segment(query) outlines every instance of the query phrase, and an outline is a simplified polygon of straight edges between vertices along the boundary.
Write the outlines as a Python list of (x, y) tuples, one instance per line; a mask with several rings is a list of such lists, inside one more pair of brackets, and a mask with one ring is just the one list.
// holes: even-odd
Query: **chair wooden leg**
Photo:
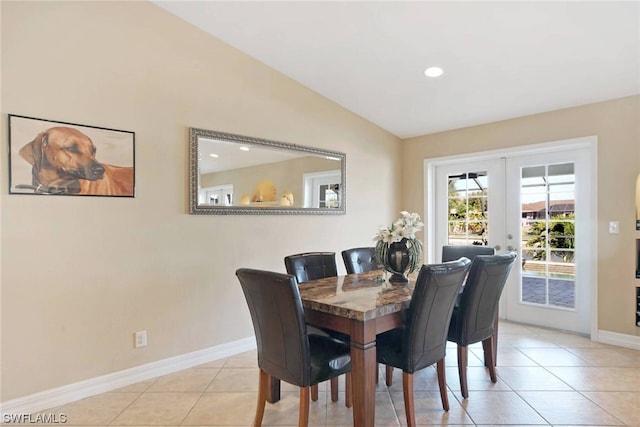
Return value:
[(275, 403), (280, 400), (281, 394), (281, 381), (278, 379), (269, 375), (269, 386), (267, 390), (267, 394), (266, 398), (268, 403)]
[(437, 374), (442, 403), (444, 411), (449, 411), (450, 407), (448, 398), (446, 380), (445, 367), (445, 363), (444, 358), (437, 362)]
[(500, 313), (496, 312), (494, 323), (493, 346), (493, 367), (497, 366), (497, 358), (498, 334), (499, 318), (499, 314)]
[(353, 394), (351, 379), (351, 373), (347, 372), (345, 376), (345, 405), (348, 409), (352, 407), (352, 392)]
[(309, 420), (309, 401), (310, 387), (300, 387), (300, 401), (299, 418), (298, 427), (307, 427)]
[[(497, 366), (497, 352), (498, 334), (499, 318), (499, 314), (497, 311), (494, 321), (493, 346), (493, 366)], [(487, 351), (483, 343), (484, 353), (484, 359), (485, 367), (490, 367), (487, 360), (488, 356)]]
[(388, 365), (386, 365), (385, 374), (386, 372), (385, 379), (386, 384), (388, 387), (392, 386), (393, 368), (392, 366)]
[(318, 384), (313, 384), (315, 385), (310, 386), (310, 390), (311, 398), (312, 401), (317, 401), (318, 399), (319, 394), (318, 391)]
[(458, 368), (461, 391), (463, 398), (468, 398), (467, 368), (468, 360), (468, 350), (466, 346), (457, 345)]
[(484, 350), (485, 356), (485, 361), (490, 374), (491, 381), (496, 384), (497, 380), (495, 366), (495, 361), (494, 363), (495, 357), (494, 349), (495, 347), (493, 342), (495, 337), (491, 336), (482, 342)]
[(268, 373), (261, 369), (260, 368), (259, 375), (259, 388), (257, 400), (256, 411), (253, 424), (254, 427), (260, 427), (262, 423), (263, 417), (267, 396), (268, 389), (270, 385), (270, 377)]
[(333, 402), (337, 402), (338, 400), (338, 377), (335, 377), (330, 380), (330, 384), (331, 400)]
[(404, 396), (405, 410), (407, 422), (407, 427), (416, 427), (415, 412), (414, 394), (413, 387), (413, 375), (403, 371), (403, 392)]

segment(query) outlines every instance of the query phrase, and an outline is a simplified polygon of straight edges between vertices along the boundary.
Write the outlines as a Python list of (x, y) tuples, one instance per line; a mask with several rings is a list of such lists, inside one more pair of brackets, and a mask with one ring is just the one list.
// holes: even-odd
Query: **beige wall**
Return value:
[[(2, 402), (172, 356), (227, 343), (254, 335), (235, 271), (240, 266), (284, 271), (283, 256), (309, 250), (337, 251), (353, 246), (370, 245), (377, 228), (394, 220), (399, 212), (400, 152), (398, 139), (147, 2), (2, 2), (1, 7), (2, 94), (1, 99), (2, 170), (1, 215), (1, 348)], [(188, 127), (192, 126), (343, 151), (347, 156), (347, 215), (336, 216), (188, 216)], [(126, 198), (8, 195), (7, 117), (9, 113), (136, 132), (136, 198)], [(149, 347), (133, 349), (133, 331), (147, 329)]]
[[(634, 96), (620, 99), (457, 130), (410, 139), (403, 142), (403, 208), (422, 213), (424, 209), (424, 182), (423, 167), (424, 159), (555, 141), (593, 135), (598, 137), (597, 169), (598, 263), (597, 293), (598, 297), (598, 329), (623, 334), (640, 336), (640, 328), (635, 326), (635, 287), (640, 285), (640, 280), (635, 280), (635, 239), (640, 238), (640, 232), (634, 231), (634, 189), (636, 177), (640, 171), (640, 96)], [(608, 221), (620, 221), (620, 235), (608, 235)]]

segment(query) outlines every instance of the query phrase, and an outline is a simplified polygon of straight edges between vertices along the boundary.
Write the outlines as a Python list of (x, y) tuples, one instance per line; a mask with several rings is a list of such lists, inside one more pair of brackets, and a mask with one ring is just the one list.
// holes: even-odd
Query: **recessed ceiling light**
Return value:
[(219, 157), (217, 154), (213, 153), (212, 153), (208, 155), (212, 156), (211, 157), (217, 158)]
[(440, 76), (444, 73), (443, 72), (442, 68), (434, 66), (435, 67), (430, 67), (425, 70), (424, 74), (428, 77), (434, 78)]
[(249, 147), (243, 146), (242, 147), (241, 145), (240, 150), (245, 151), (249, 151)]

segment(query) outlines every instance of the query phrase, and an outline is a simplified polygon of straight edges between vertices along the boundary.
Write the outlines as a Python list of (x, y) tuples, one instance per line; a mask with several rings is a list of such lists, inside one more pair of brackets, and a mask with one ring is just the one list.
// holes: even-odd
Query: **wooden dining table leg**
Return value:
[(375, 390), (376, 370), (377, 366), (376, 359), (376, 344), (375, 321), (366, 321), (352, 320), (351, 327), (351, 381), (353, 405), (353, 421), (354, 427), (374, 427), (375, 419)]

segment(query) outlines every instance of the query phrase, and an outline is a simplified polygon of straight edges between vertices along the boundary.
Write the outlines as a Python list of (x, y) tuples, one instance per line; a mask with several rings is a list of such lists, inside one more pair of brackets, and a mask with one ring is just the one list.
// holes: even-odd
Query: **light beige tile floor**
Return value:
[[(446, 370), (451, 410), (447, 412), (442, 411), (435, 368), (428, 368), (415, 375), (416, 418), (418, 425), (459, 426), (533, 426), (537, 425), (570, 426), (640, 426), (640, 352), (593, 342), (584, 337), (504, 322), (500, 326), (497, 373), (499, 378), (496, 384), (491, 383), (482, 361), (482, 348), (478, 344), (470, 347), (468, 377), (470, 397), (462, 400), (456, 365), (455, 345), (449, 345)], [(133, 385), (42, 412), (64, 414), (69, 426), (251, 426), (257, 394), (258, 373), (255, 350)], [(400, 370), (394, 370), (393, 385), (387, 388), (382, 375), (376, 390), (376, 426), (406, 426)], [(344, 406), (344, 383), (341, 377), (339, 402), (330, 402), (327, 384), (320, 385), (320, 399), (311, 403), (310, 426), (352, 426), (352, 411)], [(281, 401), (266, 408), (263, 426), (297, 426), (299, 400), (297, 388), (283, 383)]]

